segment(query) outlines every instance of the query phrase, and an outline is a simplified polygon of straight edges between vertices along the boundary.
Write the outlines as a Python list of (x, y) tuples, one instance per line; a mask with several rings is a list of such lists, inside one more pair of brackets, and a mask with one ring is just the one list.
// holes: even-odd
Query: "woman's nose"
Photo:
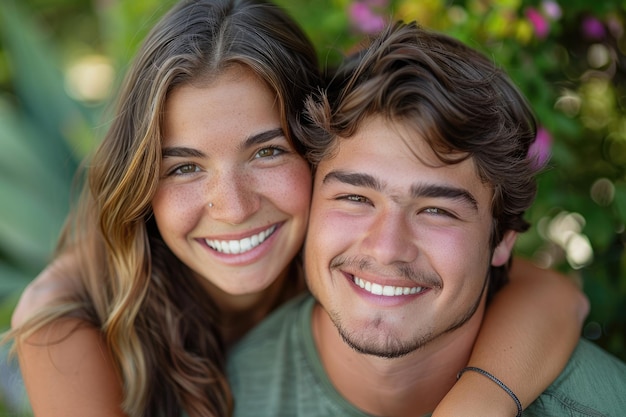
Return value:
[(237, 173), (225, 173), (216, 177), (212, 183), (208, 195), (207, 208), (211, 217), (222, 222), (233, 224), (241, 224), (258, 210), (260, 206), (260, 197), (255, 190), (254, 181), (245, 174)]

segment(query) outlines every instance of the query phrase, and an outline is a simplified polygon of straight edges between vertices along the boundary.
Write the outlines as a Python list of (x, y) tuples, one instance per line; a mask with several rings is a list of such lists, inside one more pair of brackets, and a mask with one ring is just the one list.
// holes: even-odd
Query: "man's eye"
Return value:
[(451, 216), (451, 213), (446, 210), (436, 207), (429, 207), (423, 210), (422, 211), (422, 212), (433, 215), (442, 216)]
[(359, 195), (347, 195), (343, 197), (343, 199), (354, 202), (361, 203), (368, 203), (369, 201), (366, 197)]
[(284, 151), (284, 150), (280, 148), (276, 147), (267, 147), (260, 150), (255, 154), (255, 158), (260, 158), (275, 157), (285, 152)]

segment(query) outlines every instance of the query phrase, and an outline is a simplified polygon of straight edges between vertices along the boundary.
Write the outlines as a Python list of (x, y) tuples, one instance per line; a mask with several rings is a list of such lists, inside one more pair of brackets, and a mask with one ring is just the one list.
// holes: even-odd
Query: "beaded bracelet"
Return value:
[(477, 372), (483, 375), (491, 380), (499, 386), (512, 398), (515, 403), (517, 408), (517, 412), (516, 417), (522, 417), (522, 406), (520, 401), (513, 391), (508, 387), (501, 381), (493, 375), (486, 371), (480, 368), (474, 367), (466, 367), (461, 370), (457, 375), (457, 380), (461, 377), (464, 372), (468, 371), (472, 371)]

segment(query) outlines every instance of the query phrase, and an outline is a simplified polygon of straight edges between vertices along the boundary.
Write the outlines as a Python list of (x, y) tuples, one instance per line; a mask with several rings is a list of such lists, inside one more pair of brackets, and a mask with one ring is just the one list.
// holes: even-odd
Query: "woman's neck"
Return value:
[(225, 345), (229, 348), (246, 334), (250, 330), (258, 324), (277, 307), (301, 292), (305, 289), (304, 281), (296, 267), (290, 266), (283, 271), (269, 287), (260, 292), (251, 294), (237, 295), (228, 294), (209, 284), (207, 290), (219, 309), (221, 318), (220, 327)]

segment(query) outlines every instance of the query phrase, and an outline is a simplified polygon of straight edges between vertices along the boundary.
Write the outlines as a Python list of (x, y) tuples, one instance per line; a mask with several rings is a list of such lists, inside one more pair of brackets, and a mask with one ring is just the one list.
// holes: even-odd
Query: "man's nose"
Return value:
[(389, 208), (384, 210), (379, 213), (367, 232), (363, 242), (364, 249), (368, 254), (376, 259), (381, 265), (387, 265), (399, 262), (409, 263), (415, 260), (418, 254), (417, 246), (415, 242), (414, 230), (409, 223), (407, 216), (401, 209)]

